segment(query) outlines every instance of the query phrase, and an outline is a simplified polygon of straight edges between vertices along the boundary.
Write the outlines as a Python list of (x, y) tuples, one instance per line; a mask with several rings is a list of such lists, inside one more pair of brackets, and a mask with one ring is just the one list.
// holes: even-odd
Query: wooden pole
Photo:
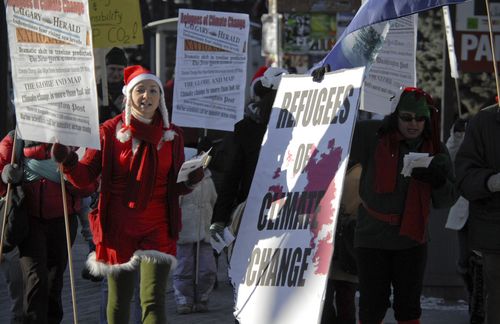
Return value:
[[(8, 211), (10, 207), (11, 201), (12, 190), (12, 186), (9, 182), (7, 185), (7, 190), (5, 198), (4, 209), (2, 224), (0, 238), (0, 263), (2, 262), (3, 248), (4, 236), (5, 232), (5, 228), (7, 221), (8, 215)], [(11, 160), (11, 164), (15, 164), (15, 156), (16, 146), (17, 132), (14, 131), (13, 143), (12, 147)]]
[[(488, 22), (490, 39), (490, 43), (492, 55), (492, 60), (494, 68), (494, 71), (496, 83), (497, 96), (499, 96), (500, 98), (500, 86), (498, 77), (497, 66), (495, 51), (494, 40), (494, 35), (493, 35), (491, 19), (488, 0), (485, 0), (485, 4), (487, 13)], [(498, 104), (500, 108), (500, 99), (497, 104)]]
[(60, 172), (60, 180), (61, 184), (63, 205), (65, 226), (66, 238), (68, 258), (68, 263), (70, 275), (70, 282), (72, 297), (74, 323), (76, 324), (78, 323), (77, 308), (75, 286), (74, 282), (73, 267), (71, 245), (71, 237), (69, 227), (68, 209), (67, 207), (65, 183), (63, 173), (63, 166), (61, 165), (59, 166)]
[(463, 114), (462, 110), (460, 94), (459, 87), (458, 79), (456, 78), (454, 78), (455, 87), (457, 99), (457, 106), (458, 110), (459, 118), (462, 118)]

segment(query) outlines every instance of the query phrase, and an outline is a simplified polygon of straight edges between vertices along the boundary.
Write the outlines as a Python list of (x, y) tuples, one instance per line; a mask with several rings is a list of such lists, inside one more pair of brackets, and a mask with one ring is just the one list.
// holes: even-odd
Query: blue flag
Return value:
[(347, 68), (351, 68), (370, 65), (382, 45), (386, 35), (390, 27), (389, 20), (395, 19), (438, 7), (453, 4), (465, 2), (467, 0), (367, 0), (360, 8), (351, 22), (340, 36), (332, 49), (323, 60), (316, 64), (313, 69), (329, 63), (332, 71)]

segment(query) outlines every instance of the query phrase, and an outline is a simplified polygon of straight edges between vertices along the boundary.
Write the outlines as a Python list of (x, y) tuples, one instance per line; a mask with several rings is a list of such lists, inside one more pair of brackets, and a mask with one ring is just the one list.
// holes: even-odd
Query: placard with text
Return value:
[(57, 142), (68, 145), (99, 148), (99, 133), (97, 99), (94, 70), (94, 61), (92, 49), (91, 32), (87, 1), (34, 1), (10, 0), (5, 2), (13, 85), (14, 99), (19, 136), (23, 139), (44, 142)]
[(311, 76), (287, 75), (282, 78), (274, 104), (267, 131), (263, 141), (253, 180), (230, 262), (230, 276), (237, 293), (235, 315), (241, 324), (252, 323), (268, 324), (277, 323), (317, 323), (320, 316), (333, 248), (334, 234), (345, 172), (348, 162), (349, 150), (357, 108), (364, 67), (326, 74), (322, 82), (313, 82)]
[(233, 125), (243, 117), (245, 94), (248, 51), (249, 18), (246, 14), (180, 9), (179, 12), (173, 104), (173, 122), (180, 126), (195, 127), (222, 130), (233, 130)]

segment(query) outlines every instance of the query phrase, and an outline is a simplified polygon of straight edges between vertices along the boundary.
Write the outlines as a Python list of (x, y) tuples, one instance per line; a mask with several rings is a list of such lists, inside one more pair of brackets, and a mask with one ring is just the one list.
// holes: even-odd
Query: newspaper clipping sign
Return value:
[(19, 136), (24, 139), (46, 142), (58, 142), (68, 145), (99, 148), (98, 113), (91, 38), (91, 32), (87, 1), (35, 1), (9, 0), (6, 4), (6, 12), (16, 114)]
[(244, 14), (180, 9), (179, 13), (173, 107), (173, 120), (177, 125), (184, 126), (223, 130), (232, 130), (234, 123), (243, 117), (245, 93), (248, 45), (249, 23), (248, 15)]

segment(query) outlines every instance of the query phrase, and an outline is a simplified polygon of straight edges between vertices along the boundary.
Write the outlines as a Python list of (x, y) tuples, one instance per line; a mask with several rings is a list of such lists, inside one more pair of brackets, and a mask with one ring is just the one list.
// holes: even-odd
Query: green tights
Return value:
[[(165, 299), (168, 274), (170, 269), (170, 264), (141, 261), (140, 266), (140, 297), (142, 312), (142, 323), (147, 324), (163, 324), (167, 323), (165, 309)], [(117, 274), (113, 275), (108, 275), (108, 293), (107, 316), (108, 324), (118, 324), (129, 323), (130, 309), (130, 303), (133, 295), (135, 282), (135, 272), (139, 270), (134, 270), (130, 271), (121, 271)]]

